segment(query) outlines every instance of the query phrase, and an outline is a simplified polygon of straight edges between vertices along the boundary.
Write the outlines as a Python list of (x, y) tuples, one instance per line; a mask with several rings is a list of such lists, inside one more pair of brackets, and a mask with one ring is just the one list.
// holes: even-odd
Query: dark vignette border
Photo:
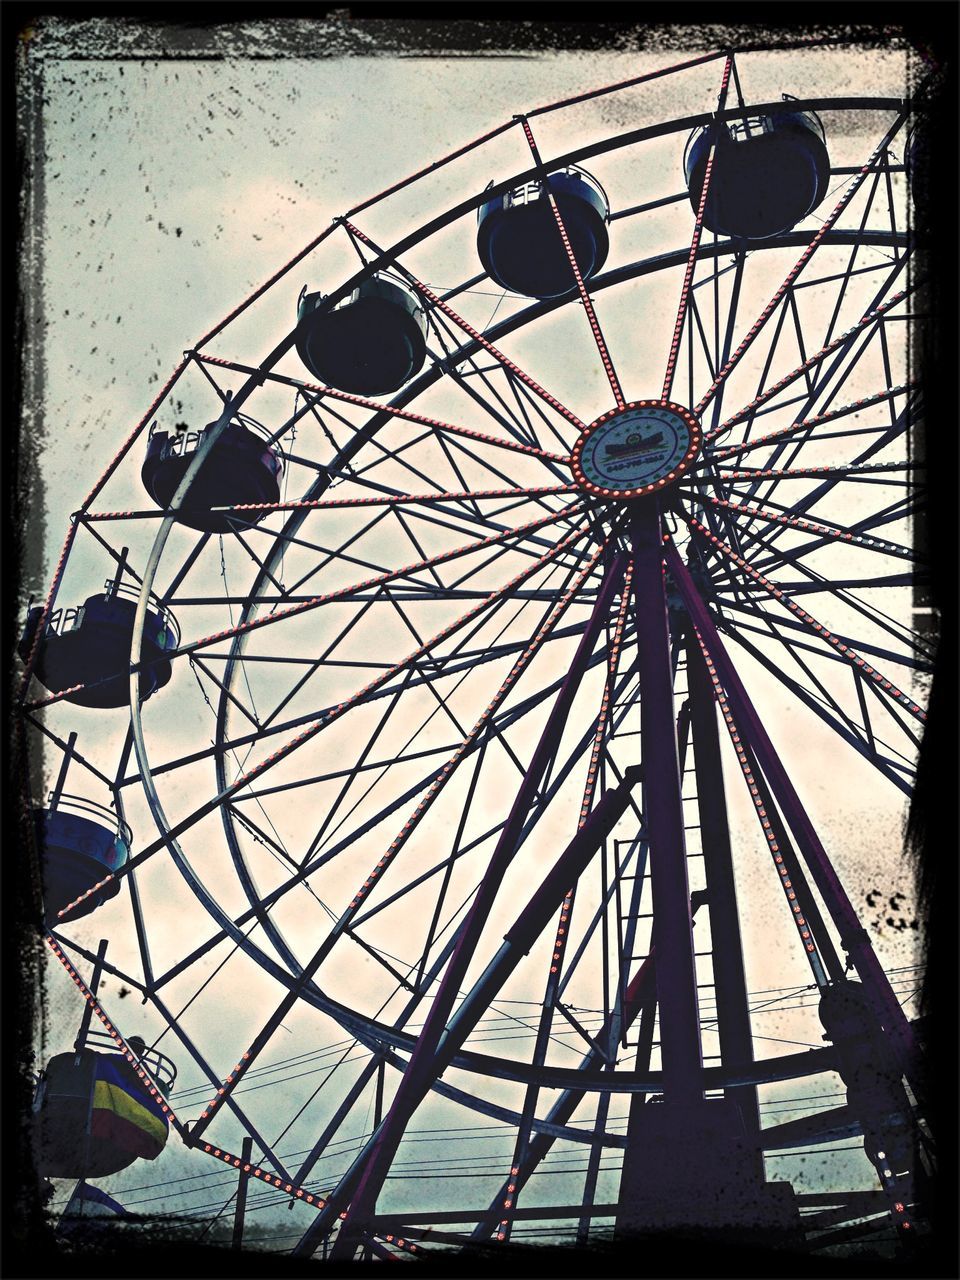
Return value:
[[(941, 642), (905, 848), (917, 867), (918, 903), (928, 925), (927, 976), (924, 992), (934, 1131), (939, 1134), (942, 1166), (936, 1210), (935, 1251), (908, 1267), (876, 1260), (849, 1261), (712, 1251), (708, 1260), (687, 1244), (643, 1242), (629, 1250), (557, 1250), (516, 1246), (456, 1266), (466, 1274), (505, 1276), (543, 1267), (558, 1275), (797, 1275), (957, 1275), (955, 1140), (957, 1133), (957, 787), (957, 435), (957, 261), (958, 7), (931, 0), (811, 3), (672, 3), (668, 23), (649, 20), (650, 10), (625, 3), (502, 3), (474, 4), (356, 3), (340, 7), (254, 0), (151, 3), (103, 0), (88, 6), (7, 0), (0, 7), (3, 61), (3, 137), (5, 148), (4, 325), (8, 375), (2, 386), (8, 426), (3, 441), (5, 528), (3, 637), (9, 660), (3, 698), (11, 713), (5, 810), (9, 837), (2, 871), (4, 1018), (3, 1074), (4, 1270), (6, 1276), (263, 1275), (263, 1255), (199, 1248), (170, 1238), (121, 1236), (109, 1254), (67, 1257), (54, 1245), (34, 1188), (23, 1122), (29, 1112), (33, 1066), (21, 1051), (42, 1017), (43, 944), (38, 940), (39, 894), (28, 851), (32, 825), (19, 829), (20, 796), (31, 767), (16, 736), (12, 708), (21, 595), (46, 581), (40, 538), (25, 535), (45, 522), (42, 478), (34, 455), (45, 428), (37, 419), (43, 386), (43, 299), (40, 288), (42, 169), (32, 162), (43, 146), (42, 86), (24, 61), (27, 30), (52, 18), (65, 20), (60, 56), (78, 60), (264, 58), (345, 56), (514, 58), (563, 50), (641, 50), (669, 42), (680, 51), (757, 44), (775, 47), (814, 36), (876, 47), (900, 36), (914, 48), (916, 72), (935, 71), (928, 111), (936, 141), (921, 164), (918, 235), (933, 266), (926, 302), (931, 320), (914, 355), (928, 408), (930, 509), (925, 534), (935, 571), (929, 599), (940, 618)], [(271, 1275), (330, 1275), (331, 1267), (270, 1255)], [(255, 47), (240, 25), (263, 22)], [(442, 1275), (450, 1260), (422, 1267)]]

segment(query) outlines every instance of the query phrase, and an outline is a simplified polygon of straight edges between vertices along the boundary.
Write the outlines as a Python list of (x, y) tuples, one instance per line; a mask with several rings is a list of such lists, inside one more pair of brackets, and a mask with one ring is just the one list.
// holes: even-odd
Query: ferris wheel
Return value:
[[(40, 1074), (38, 1168), (53, 1178), (107, 1177), (181, 1143), (185, 1160), (229, 1165), (244, 1201), (292, 1205), (294, 1254), (383, 1257), (567, 1233), (580, 1242), (650, 1230), (822, 1250), (842, 1240), (922, 1238), (932, 1157), (908, 967), (871, 937), (865, 906), (844, 884), (875, 874), (870, 843), (852, 828), (861, 797), (893, 814), (910, 794), (936, 640), (924, 598), (922, 401), (908, 358), (922, 282), (911, 251), (911, 101), (864, 84), (842, 96), (804, 91), (804, 52), (782, 82), (775, 52), (711, 52), (520, 114), (344, 213), (190, 349), (73, 516), (48, 595), (30, 608), (22, 638), (24, 730), (46, 746), (45, 790), (31, 799), (51, 963), (82, 995), (78, 1038)], [(828, 1163), (830, 1184), (815, 1192), (769, 1174), (777, 1154), (812, 1150)], [(662, 120), (646, 93), (657, 81), (681, 85), (688, 112)], [(125, 1145), (109, 1092), (142, 1132)], [(810, 1105), (790, 1109), (771, 1090), (789, 1082)], [(631, 125), (613, 132), (599, 107), (614, 101)], [(105, 995), (114, 988), (142, 998), (134, 1011)], [(773, 1011), (790, 1035), (767, 1036)]]

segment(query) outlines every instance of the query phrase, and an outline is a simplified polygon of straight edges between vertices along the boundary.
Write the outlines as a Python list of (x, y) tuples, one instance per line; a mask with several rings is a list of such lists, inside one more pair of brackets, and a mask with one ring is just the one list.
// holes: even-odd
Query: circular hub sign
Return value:
[(698, 453), (702, 435), (699, 422), (688, 409), (667, 401), (642, 400), (605, 414), (589, 426), (576, 443), (572, 457), (574, 477), (581, 487), (598, 496), (620, 498), (643, 496), (667, 487), (688, 469)]

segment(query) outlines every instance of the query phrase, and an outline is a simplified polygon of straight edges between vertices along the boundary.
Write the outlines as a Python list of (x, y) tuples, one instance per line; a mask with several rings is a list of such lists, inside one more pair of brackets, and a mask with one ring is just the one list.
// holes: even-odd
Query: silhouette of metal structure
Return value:
[[(291, 1252), (348, 1258), (509, 1239), (530, 1222), (573, 1221), (578, 1241), (658, 1231), (813, 1248), (886, 1234), (903, 1249), (921, 1231), (933, 1142), (926, 1127), (917, 1031), (839, 875), (789, 762), (800, 719), (779, 720), (769, 691), (777, 683), (834, 747), (827, 770), (858, 754), (884, 783), (907, 796), (925, 711), (912, 687), (932, 665), (930, 634), (884, 602), (922, 580), (925, 565), (908, 532), (920, 505), (919, 391), (903, 370), (915, 289), (902, 159), (911, 103), (875, 95), (746, 101), (750, 55), (722, 51), (526, 112), (344, 214), (190, 350), (75, 515), (48, 595), (24, 633), (23, 717), (63, 758), (39, 844), (75, 877), (49, 893), (44, 926), (51, 949), (119, 1049), (128, 1043), (84, 974), (95, 960), (71, 927), (86, 913), (122, 912), (132, 953), (105, 964), (177, 1039), (210, 1100), (169, 1101), (170, 1124), (190, 1149), (239, 1169), (244, 1204), (259, 1181), (307, 1212)], [(303, 1013), (341, 1026), (357, 1062), (302, 1108), (311, 1143), (291, 1164), (254, 1118), (250, 1074), (263, 1070), (284, 1020)], [(436, 1182), (437, 1208), (383, 1196), (402, 1143), (440, 1105), (508, 1127), (510, 1158), (470, 1168), (470, 1201)], [(742, 935), (745, 863), (756, 877), (762, 856), (773, 892), (758, 928), (804, 965), (800, 987), (819, 1046), (760, 1056)], [(68, 633), (56, 601), (83, 542), (120, 565), (96, 616), (129, 600), (121, 653), (96, 641), (54, 663)], [(217, 1056), (167, 991), (195, 976), (196, 1000), (225, 947), (272, 980), (270, 1002), (217, 1033)], [(239, 317), (322, 266), (325, 243), (349, 243), (360, 267), (328, 290), (290, 295), (291, 330), (261, 359), (229, 348)], [(764, 1155), (861, 1137), (875, 1185), (805, 1191), (768, 1176)], [(62, 851), (81, 829), (49, 835), (68, 765), (110, 796), (125, 856)], [(539, 139), (567, 109), (620, 96), (638, 123), (550, 154)], [(761, 1091), (773, 1082), (831, 1079), (838, 1075), (845, 1100), (772, 1125), (761, 1123)], [(153, 964), (149, 942), (174, 908), (151, 871), (159, 862), (205, 920), (174, 960)], [(651, 124), (640, 92), (670, 75), (712, 97), (709, 108)], [(496, 178), (433, 210), (430, 182), (496, 143)], [(94, 762), (97, 729), (122, 684), (130, 720), (112, 770)], [(423, 189), (424, 221), (382, 247), (368, 224)], [(425, 283), (423, 264), (475, 239), (477, 256), (457, 286)], [(546, 1204), (535, 1183), (559, 1147), (584, 1153), (586, 1165)], [(100, 493), (136, 470), (141, 443), (148, 508), (100, 506)], [(207, 739), (173, 711), (193, 673), (211, 716)], [(863, 147), (855, 163), (832, 163), (831, 121)], [(136, 843), (123, 817), (135, 794), (157, 830)], [(687, 232), (672, 248), (643, 252), (660, 216)], [(369, 1120), (349, 1159), (327, 1161), (366, 1106)], [(470, 320), (488, 308), (491, 283), (511, 296), (499, 320)], [(750, 841), (728, 810), (734, 792), (756, 822)], [(173, 389), (196, 413), (189, 436), (174, 422)], [(515, 142), (516, 171), (503, 173), (504, 138)], [(485, 1049), (496, 1017), (505, 1045)], [(649, 303), (669, 299), (667, 328)]]

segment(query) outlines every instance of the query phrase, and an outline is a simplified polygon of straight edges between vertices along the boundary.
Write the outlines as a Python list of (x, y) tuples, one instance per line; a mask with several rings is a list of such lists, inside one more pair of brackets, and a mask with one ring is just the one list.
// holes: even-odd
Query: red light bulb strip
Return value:
[(578, 821), (578, 830), (584, 826), (591, 811), (598, 774), (600, 756), (609, 715), (614, 683), (628, 610), (634, 566), (632, 560), (626, 565), (620, 605), (609, 650), (606, 681), (588, 767), (586, 783)]
[(739, 480), (753, 482), (764, 479), (782, 480), (826, 476), (855, 477), (866, 474), (878, 474), (923, 469), (924, 463), (901, 461), (884, 463), (865, 463), (846, 465), (831, 465), (801, 466), (790, 468), (774, 468), (741, 469), (721, 472), (715, 481), (698, 477), (698, 483), (703, 484), (713, 483), (723, 485)]
[(713, 687), (715, 695), (772, 858), (796, 928), (818, 985), (826, 985), (827, 977), (822, 960), (800, 906), (767, 811), (759, 794), (759, 789), (744, 745), (729, 707), (727, 698), (711, 656), (698, 630), (694, 628)]
[[(725, 126), (717, 122), (707, 126), (714, 130), (705, 170), (692, 239), (684, 276), (676, 320), (670, 347), (661, 396), (664, 401), (669, 400), (687, 311), (699, 246), (702, 237), (703, 221), (720, 132)], [(718, 112), (724, 111), (732, 65), (732, 56), (728, 55), (725, 61), (717, 107)]]
[[(328, 1201), (298, 1184), (291, 1183), (258, 1165), (244, 1162), (240, 1156), (207, 1142), (194, 1144), (187, 1128), (178, 1117), (146, 1070), (139, 1064), (136, 1071), (147, 1090), (156, 1101), (185, 1144), (203, 1152), (271, 1186), (279, 1188), (293, 1197), (319, 1209), (324, 1207)], [(124, 1040), (54, 938), (47, 933), (45, 940), (53, 953), (63, 966), (77, 988), (91, 1006), (94, 1014), (114, 1040), (129, 1062), (138, 1061)], [(384, 1238), (412, 1252), (417, 1252), (417, 1247), (411, 1242), (389, 1236)]]
[[(500, 363), (509, 369), (539, 397), (579, 429), (583, 429), (585, 424), (570, 410), (549, 393), (503, 354), (500, 350), (490, 343), (451, 308), (434, 294), (420, 281), (411, 276), (407, 276), (410, 282), (434, 307), (442, 312), (473, 339)], [(355, 235), (370, 247), (377, 251), (371, 240), (345, 219), (344, 225)]]
[(51, 585), (39, 618), (32, 646), (26, 661), (19, 691), (19, 699), (23, 699), (26, 693), (36, 658), (60, 584), (67, 557), (77, 532), (78, 524), (71, 521), (52, 579)]
[[(390, 845), (355, 893), (351, 901), (331, 931), (324, 946), (328, 946), (350, 926), (363, 903), (412, 834), (455, 771), (456, 767), (483, 729), (581, 588), (603, 553), (605, 542), (590, 559), (575, 581), (550, 613), (534, 638), (517, 660), (508, 676), (476, 724), (447, 762)], [(264, 1046), (255, 1040), (206, 1105), (200, 1117), (204, 1126), (239, 1083)], [(553, 554), (557, 554), (588, 531), (586, 523), (555, 548)], [(511, 590), (535, 570), (528, 569), (500, 590), (505, 593)]]
[[(599, 761), (609, 716), (613, 687), (628, 609), (630, 587), (633, 574), (633, 562), (629, 561), (625, 569), (621, 600), (608, 655), (607, 676), (590, 756), (578, 822), (578, 830), (584, 826), (591, 810), (599, 773)], [(557, 974), (560, 967), (574, 891), (572, 886), (561, 907), (551, 961), (550, 974)]]
[[(543, 187), (557, 226), (576, 284), (601, 360), (618, 408), (625, 408), (625, 402), (619, 380), (609, 354), (591, 299), (588, 294), (557, 202), (549, 187), (549, 180), (545, 174), (543, 181)], [(526, 116), (520, 118), (535, 164), (542, 169), (542, 161)]]
[(921, 721), (926, 721), (926, 713), (903, 692), (812, 616), (798, 605), (770, 580), (753, 568), (729, 546), (714, 535), (694, 517), (685, 516), (688, 525), (706, 538), (708, 542), (764, 588), (766, 592), (787, 608), (815, 634), (829, 643), (860, 675), (868, 678), (874, 685)]
[(753, 519), (763, 519), (805, 532), (881, 552), (903, 556), (910, 555), (908, 549), (885, 540), (866, 535), (860, 535), (787, 514), (711, 496), (701, 495), (703, 500), (713, 505)]
[[(529, 566), (518, 576), (480, 601), (406, 657), (331, 709), (322, 717), (239, 778), (199, 811), (199, 815), (211, 811), (251, 781), (297, 748), (405, 668), (429, 652), (432, 647), (446, 638), (525, 579), (554, 559), (571, 544), (588, 533), (591, 526), (584, 524)], [(107, 877), (103, 883), (128, 873), (149, 856), (167, 845), (161, 840), (128, 860), (120, 872)], [(89, 889), (58, 912), (58, 918), (65, 916), (93, 893), (96, 889)]]
[(111, 461), (84, 501), (80, 509), (85, 512), (99, 494), (122, 460), (150, 421), (159, 406), (183, 373), (189, 363), (189, 359), (185, 358), (178, 364), (141, 419)]
[[(868, 397), (862, 398), (843, 406), (807, 418), (763, 435), (755, 437), (738, 444), (714, 451), (711, 456), (714, 461), (721, 461), (797, 434), (805, 430), (833, 421), (914, 389), (917, 384), (909, 381)], [(709, 439), (751, 415), (745, 411), (730, 419), (708, 435)]]
[[(756, 410), (793, 382), (818, 364), (828, 355), (842, 346), (859, 332), (882, 317), (889, 309), (904, 299), (915, 285), (908, 289), (902, 290), (871, 311), (866, 313), (861, 319), (764, 391), (735, 415), (706, 434), (708, 443), (737, 423), (752, 417)], [(695, 411), (699, 416), (719, 383), (719, 379)]]
[[(608, 653), (607, 673), (598, 721), (594, 736), (578, 823), (578, 830), (584, 826), (589, 815), (599, 774), (599, 759), (610, 711), (612, 692), (616, 674), (630, 598), (630, 591), (633, 573), (633, 562), (629, 561), (625, 568), (620, 605)], [(575, 898), (576, 887), (574, 884), (566, 893), (559, 912), (549, 970), (548, 985), (557, 983), (564, 948), (569, 936), (569, 923)], [(519, 1188), (518, 1184), (519, 1166), (515, 1164), (505, 1182), (505, 1193), (510, 1198), (503, 1201), (503, 1208), (508, 1209), (515, 1207)], [(500, 1220), (497, 1236), (499, 1240), (507, 1239), (511, 1218), (507, 1217)]]
[[(347, 598), (351, 595), (378, 587), (395, 579), (424, 570), (493, 545), (509, 541), (512, 537), (530, 532), (578, 513), (582, 508), (582, 503), (574, 503), (564, 509), (436, 555), (312, 598), (212, 634), (181, 646), (169, 654), (171, 658), (184, 656), (204, 647), (223, 641), (315, 608)], [(32, 710), (60, 701), (69, 694), (84, 688), (84, 684), (79, 684), (25, 705)]]
[(54, 955), (60, 962), (80, 993), (91, 1007), (93, 1014), (101, 1023), (130, 1064), (134, 1064), (138, 1075), (143, 1082), (143, 1086), (160, 1107), (164, 1114), (183, 1139), (187, 1142), (186, 1129), (166, 1100), (165, 1096), (130, 1049), (126, 1041), (106, 1014), (97, 998), (90, 990), (53, 936), (46, 933), (45, 940)]
[[(732, 371), (781, 302), (808, 262), (819, 245), (837, 221), (874, 167), (885, 154), (892, 131), (888, 131), (876, 150), (862, 167), (825, 221), (821, 225), (812, 239), (745, 337), (716, 377), (695, 411), (700, 416), (716, 392)], [(895, 129), (901, 123), (898, 119)]]
[(250, 366), (212, 356), (198, 357), (203, 363), (212, 364), (240, 372), (261, 375), (266, 379), (329, 398), (366, 408), (401, 419), (407, 420), (492, 445), (531, 456), (562, 463), (567, 461), (566, 455), (554, 453), (510, 439), (497, 437), (422, 415), (407, 409), (376, 401), (338, 390), (330, 386), (315, 384), (283, 375), (267, 374)]
[[(576, 492), (578, 486), (570, 484), (533, 487), (452, 491), (416, 494), (411, 493), (335, 499), (292, 500), (270, 503), (249, 503), (230, 506), (212, 506), (207, 508), (212, 512), (228, 515), (233, 513), (256, 512), (266, 513), (293, 510), (314, 510), (404, 506), (442, 502), (531, 498)], [(91, 522), (155, 516), (162, 519), (163, 511), (141, 511), (120, 511), (91, 513), (85, 518)]]

